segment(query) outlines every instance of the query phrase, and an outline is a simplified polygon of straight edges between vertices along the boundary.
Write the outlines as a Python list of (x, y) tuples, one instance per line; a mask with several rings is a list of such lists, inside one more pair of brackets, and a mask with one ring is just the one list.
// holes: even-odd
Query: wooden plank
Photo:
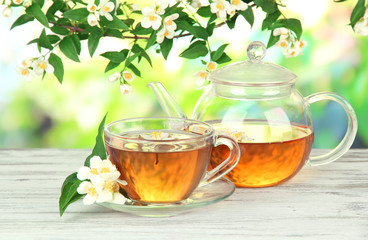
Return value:
[[(0, 239), (93, 239), (225, 239), (342, 239), (368, 239), (368, 149), (351, 150), (339, 160), (328, 165), (316, 167), (305, 166), (293, 179), (277, 187), (251, 189), (247, 188), (238, 188), (232, 196), (224, 201), (211, 206), (178, 216), (162, 218), (151, 218), (134, 216), (114, 211), (98, 206), (84, 206), (81, 201), (71, 205), (60, 219), (58, 212), (58, 199), (62, 183), (67, 175), (78, 170), (91, 150), (33, 149), (2, 149), (0, 153)], [(313, 153), (321, 153), (316, 149)]]

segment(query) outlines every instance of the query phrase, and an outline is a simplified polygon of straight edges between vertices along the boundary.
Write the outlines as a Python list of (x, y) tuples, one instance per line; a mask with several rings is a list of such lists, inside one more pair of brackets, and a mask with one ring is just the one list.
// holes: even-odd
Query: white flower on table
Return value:
[(228, 1), (224, 0), (214, 0), (210, 5), (210, 9), (212, 13), (216, 13), (217, 17), (222, 21), (225, 21), (227, 16), (227, 11), (230, 7), (230, 3)]
[(124, 196), (119, 192), (119, 188), (118, 179), (120, 174), (110, 160), (101, 160), (101, 158), (97, 156), (93, 156), (90, 161), (90, 167), (81, 167), (77, 174), (77, 178), (81, 180), (91, 180), (89, 181), (83, 181), (78, 188), (77, 191), (80, 194), (86, 194), (83, 200), (84, 204), (87, 205), (93, 204), (95, 202), (108, 202), (112, 203), (123, 204), (126, 200)]
[(48, 61), (42, 59), (38, 59), (32, 63), (33, 71), (38, 75), (42, 75), (44, 72), (49, 73), (53, 73), (54, 71), (54, 69), (52, 65), (50, 65)]
[(143, 17), (141, 21), (141, 24), (143, 28), (148, 28), (152, 27), (155, 30), (159, 29), (160, 25), (161, 27), (161, 22), (162, 18), (157, 14), (153, 8), (148, 7), (144, 7), (141, 11), (143, 15)]

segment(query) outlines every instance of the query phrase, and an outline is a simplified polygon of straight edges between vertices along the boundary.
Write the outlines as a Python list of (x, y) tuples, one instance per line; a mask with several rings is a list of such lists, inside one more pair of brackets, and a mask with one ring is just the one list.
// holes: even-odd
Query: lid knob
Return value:
[(254, 41), (250, 43), (247, 49), (247, 53), (248, 57), (251, 62), (259, 62), (265, 57), (266, 53), (266, 48), (264, 44), (262, 42), (258, 41)]

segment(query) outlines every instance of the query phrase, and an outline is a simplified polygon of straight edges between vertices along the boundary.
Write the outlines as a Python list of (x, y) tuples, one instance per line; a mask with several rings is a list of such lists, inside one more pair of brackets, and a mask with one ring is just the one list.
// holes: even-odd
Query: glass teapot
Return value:
[[(344, 154), (351, 147), (357, 131), (357, 121), (355, 113), (351, 105), (342, 97), (334, 93), (326, 92), (315, 93), (305, 98), (296, 90), (295, 83), (297, 76), (285, 68), (271, 63), (261, 62), (266, 52), (266, 48), (263, 43), (257, 41), (250, 44), (247, 51), (250, 60), (227, 65), (212, 72), (209, 77), (211, 84), (199, 99), (195, 107), (192, 118), (211, 123), (219, 135), (231, 135), (238, 143), (241, 150), (241, 157), (238, 164), (226, 177), (233, 181), (237, 187), (264, 187), (276, 185), (289, 179), (296, 174), (305, 163), (314, 166), (330, 163)], [(337, 147), (326, 154), (319, 156), (309, 156), (312, 146), (314, 133), (311, 113), (309, 108), (310, 104), (322, 100), (331, 100), (341, 104), (348, 117), (348, 125), (346, 134)], [(156, 82), (152, 82), (147, 85), (152, 88), (167, 116), (187, 118), (185, 114), (161, 84)], [(214, 167), (226, 159), (229, 153), (227, 148), (219, 146), (212, 151), (211, 164)]]

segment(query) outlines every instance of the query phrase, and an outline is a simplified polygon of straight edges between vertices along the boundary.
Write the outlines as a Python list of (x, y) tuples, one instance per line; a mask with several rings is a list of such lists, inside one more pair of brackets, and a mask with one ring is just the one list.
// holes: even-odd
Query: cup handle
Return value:
[(316, 166), (330, 163), (334, 161), (340, 157), (345, 153), (346, 153), (351, 146), (353, 142), (357, 132), (357, 120), (355, 112), (351, 105), (347, 101), (347, 100), (340, 96), (334, 93), (328, 92), (319, 92), (321, 93), (316, 93), (309, 96), (304, 99), (309, 103), (307, 104), (311, 104), (318, 101), (325, 100), (329, 100), (334, 101), (341, 105), (345, 111), (347, 115), (348, 119), (348, 125), (347, 130), (344, 137), (338, 145), (328, 153), (318, 156), (309, 156), (308, 164), (312, 166)]
[(239, 161), (240, 157), (240, 149), (238, 144), (233, 138), (223, 135), (219, 135), (215, 143), (214, 147), (216, 147), (220, 145), (225, 145), (230, 148), (230, 153), (227, 159), (225, 160), (215, 168), (207, 172), (205, 176), (202, 180), (199, 186), (202, 186), (213, 182), (219, 179), (224, 176), (228, 173), (236, 166)]

